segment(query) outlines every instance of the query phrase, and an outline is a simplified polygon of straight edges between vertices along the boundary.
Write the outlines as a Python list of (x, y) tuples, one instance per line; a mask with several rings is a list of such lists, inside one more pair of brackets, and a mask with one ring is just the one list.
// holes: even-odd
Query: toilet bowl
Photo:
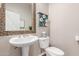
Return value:
[(64, 54), (64, 52), (58, 48), (54, 47), (49, 47), (45, 49), (47, 57), (48, 56), (63, 56)]
[(61, 49), (54, 47), (49, 47), (49, 37), (48, 36), (46, 37), (40, 37), (39, 40), (40, 48), (44, 49), (46, 53), (46, 56), (63, 56), (64, 54), (64, 53)]

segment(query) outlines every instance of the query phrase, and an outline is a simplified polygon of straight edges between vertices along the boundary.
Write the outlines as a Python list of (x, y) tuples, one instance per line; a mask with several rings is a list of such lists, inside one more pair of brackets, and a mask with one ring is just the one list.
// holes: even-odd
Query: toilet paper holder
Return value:
[(75, 39), (78, 45), (79, 43), (79, 35), (77, 35), (76, 34)]
[(77, 35), (76, 34), (75, 39), (78, 43), (79, 41), (79, 36)]

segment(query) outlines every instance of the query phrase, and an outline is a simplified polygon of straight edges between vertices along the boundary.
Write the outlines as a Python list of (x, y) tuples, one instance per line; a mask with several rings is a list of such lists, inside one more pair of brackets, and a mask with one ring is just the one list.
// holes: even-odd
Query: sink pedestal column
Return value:
[(28, 56), (29, 54), (29, 46), (25, 46), (27, 47), (22, 47), (22, 56)]

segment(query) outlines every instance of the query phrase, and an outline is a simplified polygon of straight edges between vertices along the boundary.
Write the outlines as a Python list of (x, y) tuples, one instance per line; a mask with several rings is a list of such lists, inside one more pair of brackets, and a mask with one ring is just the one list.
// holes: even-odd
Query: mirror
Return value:
[(34, 4), (30, 3), (5, 3), (5, 31), (31, 31), (29, 32), (35, 31), (35, 17), (34, 19), (35, 15), (34, 17), (35, 13), (34, 15), (35, 11), (34, 8)]

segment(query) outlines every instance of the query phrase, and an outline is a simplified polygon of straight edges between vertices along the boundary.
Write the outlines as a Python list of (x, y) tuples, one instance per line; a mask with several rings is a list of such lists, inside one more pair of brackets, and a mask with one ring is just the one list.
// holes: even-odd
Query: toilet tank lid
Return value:
[(47, 53), (48, 51), (49, 55), (50, 53), (61, 56), (64, 55), (64, 52), (58, 48), (54, 47), (50, 47), (46, 49), (45, 49)]
[(42, 40), (49, 39), (49, 36), (45, 37), (39, 37), (39, 40)]

